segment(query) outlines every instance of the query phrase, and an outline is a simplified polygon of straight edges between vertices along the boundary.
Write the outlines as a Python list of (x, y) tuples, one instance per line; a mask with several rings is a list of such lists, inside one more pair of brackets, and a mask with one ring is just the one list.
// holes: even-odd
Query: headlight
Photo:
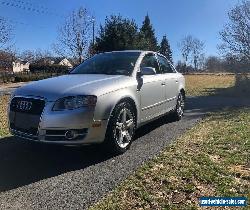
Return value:
[(95, 96), (90, 95), (88, 96), (71, 96), (63, 98), (60, 99), (56, 101), (54, 105), (52, 110), (54, 111), (69, 110), (76, 109), (82, 107), (91, 107), (95, 106), (97, 101), (97, 97)]

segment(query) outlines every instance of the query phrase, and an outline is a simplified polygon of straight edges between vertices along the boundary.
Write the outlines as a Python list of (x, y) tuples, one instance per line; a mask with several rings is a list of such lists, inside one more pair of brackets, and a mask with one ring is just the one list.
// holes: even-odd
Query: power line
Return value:
[[(17, 2), (17, 3), (29, 5), (29, 6), (33, 6), (33, 4), (31, 2), (18, 0), (11, 0), (16, 2)], [(38, 6), (44, 9), (45, 10), (49, 10), (47, 11), (51, 10), (47, 7), (42, 6), (44, 5), (40, 5)]]
[(13, 0), (11, 1), (0, 1), (0, 5), (1, 3), (2, 5), (16, 8), (24, 10), (29, 12), (33, 12), (44, 15), (46, 14), (49, 15), (61, 17), (64, 17), (64, 15), (53, 12), (48, 8), (40, 5), (38, 6), (35, 5), (31, 3), (19, 0), (13, 1)]

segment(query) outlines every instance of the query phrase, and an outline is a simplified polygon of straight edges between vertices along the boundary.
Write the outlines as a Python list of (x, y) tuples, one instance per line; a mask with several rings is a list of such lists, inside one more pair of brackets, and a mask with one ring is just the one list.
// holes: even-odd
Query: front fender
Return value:
[(109, 93), (98, 96), (96, 107), (95, 109), (94, 120), (109, 120), (110, 117), (113, 110), (118, 103), (122, 100), (126, 98), (129, 98), (133, 100), (136, 106), (137, 112), (137, 119), (140, 119), (139, 115), (140, 113), (140, 96), (138, 91), (137, 90), (136, 86), (132, 86), (132, 87), (125, 88), (110, 92)]
[(179, 83), (178, 89), (178, 93), (183, 89), (185, 92), (185, 77), (181, 74), (180, 74), (178, 79)]

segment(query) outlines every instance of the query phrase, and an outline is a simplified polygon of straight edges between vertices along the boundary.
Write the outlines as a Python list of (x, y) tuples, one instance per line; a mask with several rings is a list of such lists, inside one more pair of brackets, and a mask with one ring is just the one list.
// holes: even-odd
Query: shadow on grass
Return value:
[(204, 91), (208, 93), (208, 95), (214, 96), (218, 96), (235, 97), (240, 97), (238, 98), (244, 97), (242, 98), (247, 97), (249, 98), (250, 94), (250, 74), (244, 73), (246, 74), (241, 73), (243, 74), (235, 74), (235, 85), (231, 87), (225, 88), (219, 88), (211, 89), (213, 88), (208, 88)]

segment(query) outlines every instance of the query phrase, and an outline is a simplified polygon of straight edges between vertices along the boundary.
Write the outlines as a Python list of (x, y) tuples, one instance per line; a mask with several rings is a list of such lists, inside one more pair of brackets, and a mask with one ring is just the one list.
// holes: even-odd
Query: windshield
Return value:
[(104, 53), (96, 55), (89, 59), (84, 62), (75, 68), (71, 73), (72, 74), (98, 74), (119, 75), (130, 75), (132, 72), (134, 68), (136, 62), (140, 54), (140, 52), (114, 52), (110, 53)]

